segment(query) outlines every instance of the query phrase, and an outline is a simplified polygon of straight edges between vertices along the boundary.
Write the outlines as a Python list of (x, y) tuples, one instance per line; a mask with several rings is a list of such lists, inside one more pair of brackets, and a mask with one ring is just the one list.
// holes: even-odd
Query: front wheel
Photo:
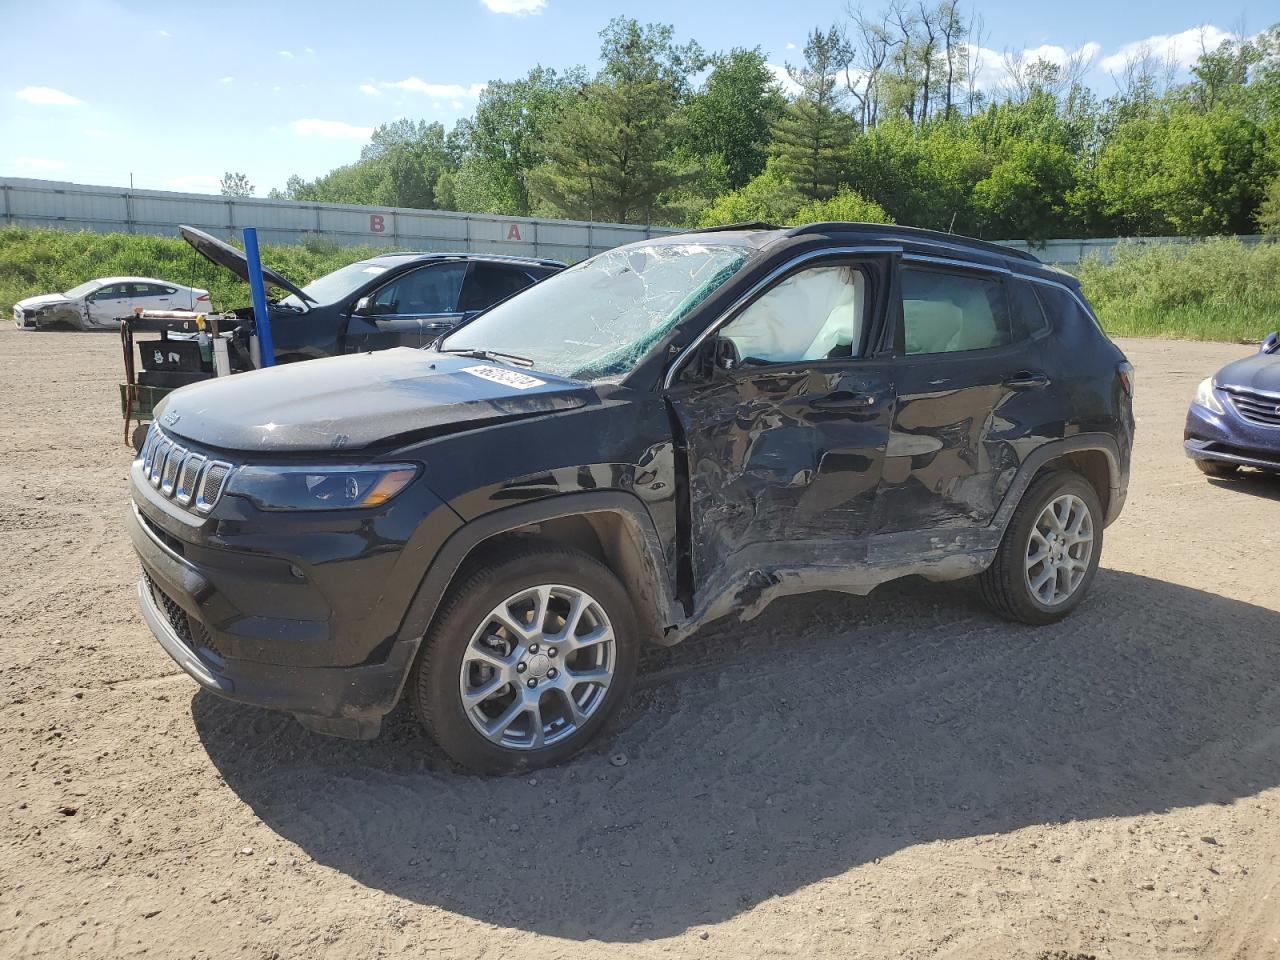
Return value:
[(1092, 485), (1079, 475), (1068, 471), (1056, 471), (1037, 478), (1025, 493), (1006, 530), (993, 564), (977, 578), (983, 599), (994, 612), (1010, 620), (1035, 625), (1050, 624), (1068, 615), (1083, 599), (1097, 571), (1103, 540), (1103, 515), (1099, 499)]
[(552, 546), (516, 547), (509, 555), (470, 574), (448, 594), (426, 638), (409, 684), (412, 701), (429, 734), (454, 761), (483, 773), (510, 773), (559, 763), (581, 750), (613, 717), (627, 697), (635, 675), (638, 656), (638, 626), (629, 596), (617, 577), (597, 560), (574, 549)]

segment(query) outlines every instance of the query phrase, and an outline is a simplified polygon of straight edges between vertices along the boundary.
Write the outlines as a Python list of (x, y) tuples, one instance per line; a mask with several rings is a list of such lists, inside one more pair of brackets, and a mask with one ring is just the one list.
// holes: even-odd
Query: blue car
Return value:
[(1188, 413), (1184, 434), (1184, 448), (1202, 472), (1211, 477), (1226, 477), (1235, 474), (1243, 466), (1280, 474), (1280, 335), (1273, 332), (1263, 341), (1257, 354), (1231, 363), (1199, 384)]

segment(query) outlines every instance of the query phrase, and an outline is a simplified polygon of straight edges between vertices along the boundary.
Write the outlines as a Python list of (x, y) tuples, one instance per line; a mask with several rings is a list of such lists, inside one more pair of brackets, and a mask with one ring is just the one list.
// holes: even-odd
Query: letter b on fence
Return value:
[(381, 233), (385, 232), (385, 222), (384, 215), (378, 214), (369, 214), (369, 228), (372, 233)]

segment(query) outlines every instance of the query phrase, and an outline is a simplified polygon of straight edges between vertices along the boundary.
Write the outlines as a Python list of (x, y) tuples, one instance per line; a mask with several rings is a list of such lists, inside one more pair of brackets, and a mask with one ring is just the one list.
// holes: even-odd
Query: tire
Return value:
[[(1095, 576), (1103, 545), (1103, 513), (1097, 493), (1091, 484), (1077, 473), (1063, 470), (1047, 473), (1035, 479), (1024, 494), (1010, 521), (992, 565), (978, 577), (979, 588), (984, 601), (992, 611), (1004, 618), (1029, 625), (1046, 625), (1063, 619), (1082, 602)], [(1086, 513), (1090, 536), (1086, 559), (1084, 545), (1079, 537), (1065, 537), (1048, 527), (1047, 535), (1041, 528), (1047, 507), (1056, 503), (1060, 511), (1063, 503), (1074, 504)], [(1035, 553), (1048, 552), (1049, 559), (1031, 567), (1034, 530), (1038, 532)], [(1051, 582), (1045, 582), (1039, 595), (1032, 587), (1048, 572)], [(1073, 512), (1068, 515), (1068, 531), (1077, 514)], [(1056, 557), (1057, 570), (1051, 570), (1049, 564)], [(1046, 603), (1045, 593), (1055, 594)]]
[(130, 441), (135, 453), (140, 454), (151, 424), (149, 422), (140, 422), (136, 424), (131, 433)]
[[(428, 632), (408, 684), (413, 706), (430, 736), (455, 762), (482, 773), (508, 774), (561, 763), (580, 751), (606, 726), (626, 700), (634, 680), (638, 658), (639, 626), (629, 595), (617, 577), (593, 557), (565, 546), (517, 546), (506, 555), (468, 574), (448, 592)], [(608, 636), (569, 652), (568, 623), (577, 603), (581, 612), (576, 622), (575, 641)], [(505, 612), (507, 627), (497, 620), (499, 609)], [(464, 704), (464, 689), (476, 697)]]
[(1236, 464), (1210, 460), (1198, 459), (1193, 462), (1201, 472), (1211, 478), (1228, 478), (1236, 475), (1239, 469)]

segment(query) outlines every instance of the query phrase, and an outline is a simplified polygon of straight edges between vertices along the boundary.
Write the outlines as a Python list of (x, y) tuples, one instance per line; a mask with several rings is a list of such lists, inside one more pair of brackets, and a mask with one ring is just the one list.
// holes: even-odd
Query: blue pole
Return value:
[(271, 327), (257, 238), (256, 228), (246, 227), (243, 231), (243, 235), (255, 321), (262, 367), (275, 366), (275, 361)]

